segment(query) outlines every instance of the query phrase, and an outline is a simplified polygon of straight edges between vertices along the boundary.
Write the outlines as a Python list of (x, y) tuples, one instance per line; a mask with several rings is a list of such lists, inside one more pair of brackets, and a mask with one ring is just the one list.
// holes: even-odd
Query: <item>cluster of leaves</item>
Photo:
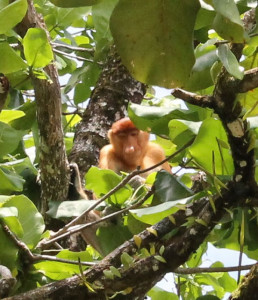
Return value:
[[(85, 101), (89, 98), (100, 72), (100, 67), (106, 56), (109, 47), (114, 41), (124, 64), (135, 78), (148, 84), (171, 88), (179, 87), (202, 94), (211, 94), (222, 65), (235, 78), (242, 79), (245, 71), (258, 65), (257, 48), (258, 44), (257, 27), (248, 36), (242, 24), (241, 15), (255, 5), (253, 0), (233, 1), (216, 0), (210, 1), (158, 0), (76, 0), (36, 0), (35, 7), (43, 15), (52, 44), (50, 45), (46, 31), (38, 28), (30, 28), (23, 39), (13, 29), (23, 18), (27, 9), (27, 0), (18, 0), (13, 2), (0, 1), (0, 72), (6, 75), (12, 87), (5, 107), (0, 116), (0, 217), (10, 229), (31, 251), (37, 253), (37, 243), (50, 235), (45, 230), (43, 219), (36, 207), (40, 205), (36, 180), (39, 151), (39, 141), (31, 74), (38, 78), (49, 80), (43, 68), (53, 61), (55, 51), (55, 63), (66, 85), (62, 89), (63, 111), (81, 110)], [(131, 104), (128, 109), (129, 116), (140, 129), (150, 131), (158, 136), (156, 142), (162, 145), (169, 156), (195, 137), (194, 143), (171, 159), (171, 166), (186, 169), (183, 175), (176, 178), (163, 172), (150, 175), (145, 185), (135, 189), (128, 184), (109, 197), (98, 209), (104, 213), (128, 208), (143, 199), (150, 185), (155, 185), (155, 194), (139, 208), (131, 209), (129, 213), (99, 228), (96, 235), (106, 255), (123, 242), (136, 235), (144, 229), (183, 208), (186, 203), (206, 197), (210, 198), (221, 189), (234, 173), (234, 166), (226, 134), (221, 122), (211, 109), (202, 108), (188, 104), (178, 105), (173, 96), (157, 100), (150, 88), (148, 98), (141, 105)], [(0, 264), (7, 266), (15, 276), (20, 273), (20, 281), (16, 288), (21, 292), (55, 280), (59, 280), (80, 273), (79, 266), (66, 263), (44, 261), (35, 263), (27, 272), (25, 276), (18, 248), (0, 227)], [(258, 247), (255, 235), (257, 227), (257, 214), (253, 211), (236, 210), (229, 213), (208, 239), (219, 247), (239, 250), (239, 231), (244, 235), (245, 245), (244, 252), (254, 259), (258, 258)], [(213, 288), (206, 293), (222, 297), (225, 292), (232, 292), (236, 287), (236, 282), (226, 273), (180, 276), (181, 293), (184, 299), (196, 299), (206, 292), (200, 287), (207, 285)], [(86, 175), (86, 188), (92, 190), (97, 197), (103, 196), (122, 181), (122, 177), (109, 170), (100, 170), (93, 166)], [(258, 138), (258, 102), (258, 88), (240, 95), (236, 99), (242, 104), (244, 119), (248, 121), (254, 140)], [(90, 206), (89, 202), (81, 200), (50, 205), (49, 216), (61, 219), (78, 216)], [(86, 251), (78, 253), (63, 250), (56, 256), (63, 259), (90, 262), (99, 257), (89, 246)], [(67, 115), (63, 119), (67, 153), (71, 150), (74, 128), (80, 117)], [(191, 191), (192, 175), (187, 169), (206, 172), (206, 190), (196, 194)], [(187, 262), (186, 267), (199, 267), (202, 262), (202, 256), (206, 249), (206, 242)], [(228, 42), (245, 43), (242, 60), (238, 62), (228, 46)], [(161, 297), (168, 299), (177, 299), (176, 295), (154, 288), (149, 295), (154, 299)], [(136, 255), (145, 256), (156, 254), (155, 248), (144, 249)], [(110, 278), (119, 277), (116, 269), (109, 269), (105, 275)], [(130, 265), (132, 258), (123, 257), (122, 265)], [(162, 254), (159, 250), (157, 256), (162, 260)], [(258, 168), (256, 168), (256, 179), (258, 182)], [(212, 266), (222, 266), (218, 261)], [(193, 48), (193, 39), (197, 46)], [(194, 221), (189, 218), (189, 224)]]

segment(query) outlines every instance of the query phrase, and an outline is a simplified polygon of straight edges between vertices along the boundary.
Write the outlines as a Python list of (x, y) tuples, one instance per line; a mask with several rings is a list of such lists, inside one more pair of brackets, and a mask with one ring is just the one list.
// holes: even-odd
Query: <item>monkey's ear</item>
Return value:
[(109, 129), (107, 136), (108, 136), (109, 142), (111, 140), (113, 136), (113, 132), (112, 129)]

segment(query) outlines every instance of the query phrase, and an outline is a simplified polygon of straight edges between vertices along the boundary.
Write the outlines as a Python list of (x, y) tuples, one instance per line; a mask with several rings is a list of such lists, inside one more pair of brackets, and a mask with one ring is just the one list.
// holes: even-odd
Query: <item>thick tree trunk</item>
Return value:
[[(48, 206), (47, 204), (49, 200), (61, 201), (66, 199), (68, 192), (70, 174), (69, 173), (68, 162), (65, 149), (61, 119), (61, 94), (57, 70), (54, 64), (50, 64), (43, 69), (49, 77), (49, 80), (45, 80), (39, 79), (32, 75), (34, 86), (37, 109), (37, 115), (40, 137), (40, 147), (39, 152), (40, 164), (41, 192), (42, 214), (46, 212)], [(42, 28), (48, 34), (43, 20), (37, 13), (33, 5), (33, 1), (28, 0), (28, 11), (22, 22), (16, 27), (16, 31), (23, 37), (29, 28), (34, 27)]]
[(81, 173), (83, 176), (92, 165), (97, 165), (100, 150), (107, 142), (107, 132), (113, 122), (125, 116), (128, 103), (131, 101), (135, 103), (140, 103), (146, 91), (145, 85), (133, 79), (127, 70), (122, 64), (120, 58), (113, 47), (110, 51), (108, 58), (96, 86), (91, 95), (91, 99), (82, 119), (77, 128), (74, 140), (74, 145), (69, 157), (69, 160), (77, 163)]

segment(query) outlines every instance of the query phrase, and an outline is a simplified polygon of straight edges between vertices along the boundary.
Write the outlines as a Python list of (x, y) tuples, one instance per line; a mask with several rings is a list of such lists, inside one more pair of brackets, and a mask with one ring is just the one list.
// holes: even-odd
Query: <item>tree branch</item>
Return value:
[(258, 87), (258, 67), (246, 71), (243, 79), (239, 82), (238, 81), (236, 92), (239, 93), (245, 93)]
[(197, 105), (197, 106), (209, 108), (213, 109), (214, 108), (212, 98), (211, 96), (205, 95), (204, 96), (198, 95), (194, 93), (188, 92), (178, 88), (176, 89), (174, 89), (171, 94), (175, 97), (183, 100), (190, 104)]

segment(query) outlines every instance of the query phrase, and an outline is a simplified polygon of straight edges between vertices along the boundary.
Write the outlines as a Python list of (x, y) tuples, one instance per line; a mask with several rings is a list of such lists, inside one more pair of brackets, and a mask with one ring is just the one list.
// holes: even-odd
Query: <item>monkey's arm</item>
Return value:
[(99, 167), (102, 169), (110, 169), (116, 171), (114, 172), (118, 172), (123, 169), (121, 165), (121, 163), (119, 159), (115, 154), (113, 150), (113, 146), (111, 144), (103, 147), (100, 152)]
[[(141, 169), (145, 169), (150, 167), (162, 161), (162, 160), (166, 158), (165, 155), (163, 148), (157, 144), (150, 142), (149, 143), (148, 148), (143, 160), (141, 167)], [(171, 173), (171, 168), (168, 162), (165, 162), (160, 166), (149, 172), (145, 175), (144, 173), (144, 176), (146, 176), (153, 172), (163, 169)]]

